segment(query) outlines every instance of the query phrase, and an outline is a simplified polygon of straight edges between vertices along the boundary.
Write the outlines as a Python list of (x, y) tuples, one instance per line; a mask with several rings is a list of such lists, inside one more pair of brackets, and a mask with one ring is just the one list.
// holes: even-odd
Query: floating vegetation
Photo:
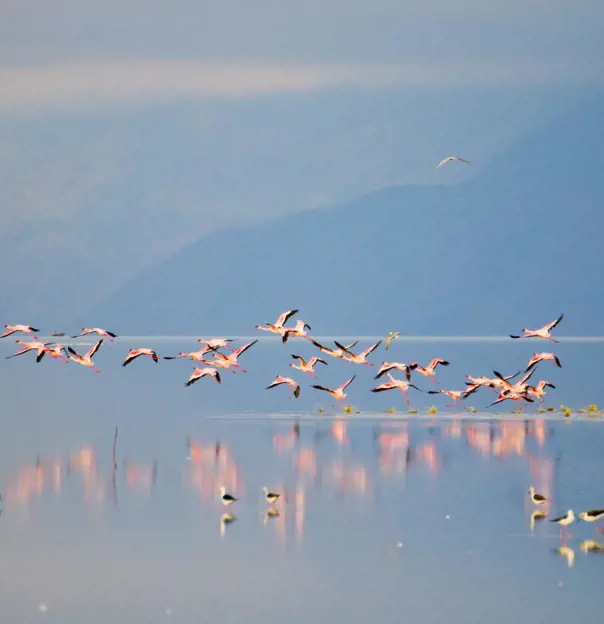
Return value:
[(598, 412), (598, 406), (595, 404), (590, 404), (588, 407), (588, 412)]
[(408, 408), (408, 413), (411, 414), (417, 414), (418, 412), (419, 411), (415, 408)]
[(542, 407), (538, 407), (537, 409), (537, 413), (545, 413), (546, 409)]
[(546, 409), (547, 412), (553, 412), (555, 411), (553, 407), (551, 406), (547, 406)]
[(396, 413), (396, 409), (394, 408), (389, 408), (391, 409), (387, 410), (387, 413), (392, 414)]
[(478, 410), (474, 407), (472, 406), (469, 408), (472, 413), (476, 413), (477, 411)]
[(585, 408), (580, 408), (578, 411), (578, 413), (584, 414), (588, 412), (587, 411)]
[(351, 414), (353, 411), (353, 407), (350, 405), (345, 405), (343, 409), (346, 414)]
[(433, 405), (428, 409), (428, 413), (431, 414), (435, 414), (437, 413), (437, 409), (436, 406)]
[(572, 412), (571, 408), (565, 406), (561, 406), (561, 410), (563, 414), (566, 418), (569, 418), (571, 416)]

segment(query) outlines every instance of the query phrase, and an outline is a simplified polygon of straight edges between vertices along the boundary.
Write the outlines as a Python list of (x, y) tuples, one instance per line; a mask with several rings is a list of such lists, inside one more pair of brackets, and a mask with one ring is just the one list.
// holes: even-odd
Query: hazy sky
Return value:
[[(9, 0), (0, 7), (0, 151), (0, 260), (13, 269), (0, 276), (0, 311), (26, 316), (80, 306), (80, 301), (97, 302), (128, 279), (217, 228), (339, 202), (388, 185), (416, 183), (456, 183), (473, 175), (518, 137), (576, 104), (604, 82), (601, 48), (604, 8), (601, 2), (489, 1), (394, 1), (268, 2), (108, 1), (98, 5), (67, 0), (44, 3)], [(434, 165), (451, 152), (467, 156), (474, 167), (434, 171)]]

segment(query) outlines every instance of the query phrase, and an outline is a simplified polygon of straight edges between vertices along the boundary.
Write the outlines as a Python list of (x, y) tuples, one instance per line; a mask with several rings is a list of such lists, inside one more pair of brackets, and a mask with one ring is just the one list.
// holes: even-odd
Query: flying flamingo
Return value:
[(477, 388), (471, 388), (462, 391), (446, 390), (441, 389), (437, 391), (428, 391), (429, 394), (437, 394), (441, 393), (447, 396), (453, 400), (453, 404), (447, 404), (446, 407), (455, 407), (458, 402), (462, 404), (463, 409), (468, 409), (463, 403), (462, 401), (476, 391)]
[(78, 355), (71, 346), (66, 347), (70, 355), (69, 359), (79, 364), (89, 368), (92, 368), (95, 373), (100, 373), (101, 371), (95, 368), (94, 369), (94, 364), (91, 359), (95, 354), (98, 350), (103, 342), (103, 339), (100, 339), (96, 344), (92, 346), (84, 356)]
[(300, 388), (299, 384), (290, 378), (284, 377), (280, 375), (277, 375), (274, 381), (268, 386), (265, 388), (268, 389), (273, 388), (283, 384), (287, 384), (293, 390), (290, 394), (289, 399), (293, 397), (298, 398), (300, 394)]
[(381, 340), (376, 343), (372, 345), (365, 350), (356, 355), (353, 353), (346, 347), (335, 341), (336, 346), (343, 352), (342, 359), (349, 362), (357, 364), (362, 364), (370, 366), (375, 366), (366, 360), (367, 356), (371, 353), (380, 345), (382, 341)]
[(30, 351), (37, 351), (38, 356), (45, 351), (46, 344), (42, 342), (31, 342), (16, 340), (16, 344), (22, 345), (24, 347), (12, 355), (9, 356), (5, 359), (9, 359), (26, 353)]
[(403, 395), (408, 406), (410, 403), (407, 393), (409, 388), (412, 387), (416, 389), (421, 391), (418, 387), (408, 381), (401, 380), (393, 378), (391, 374), (388, 371), (387, 375), (391, 382), (386, 382), (379, 385), (371, 390), (374, 393), (392, 390), (395, 389), (399, 389)]
[(8, 330), (2, 334), (0, 338), (4, 338), (18, 332), (29, 334), (35, 339), (39, 338), (34, 334), (41, 330), (25, 325), (6, 325), (5, 323), (4, 327)]
[[(322, 345), (314, 340), (315, 339), (310, 339), (311, 343), (317, 347), (321, 351), (335, 358), (342, 359), (344, 355), (344, 351), (340, 348), (336, 349), (331, 349)], [(347, 350), (353, 348), (357, 345), (358, 341), (355, 341), (346, 347)]]
[(292, 330), (284, 327), (284, 326), (288, 319), (295, 315), (298, 311), (297, 309), (295, 310), (290, 310), (283, 313), (279, 316), (276, 322), (272, 324), (265, 322), (266, 327), (257, 324), (254, 328), (280, 335), (284, 344), (287, 341), (288, 333)]
[(283, 337), (283, 342), (286, 342), (289, 337), (299, 337), (304, 338), (308, 340), (309, 338), (306, 330), (311, 330), (312, 328), (308, 324), (299, 319), (293, 329), (287, 329)]
[(375, 377), (375, 379), (378, 379), (385, 374), (393, 370), (397, 370), (404, 373), (409, 382), (411, 378), (411, 371), (409, 366), (403, 363), (395, 362), (388, 362), (384, 361), (382, 364)]
[(186, 358), (197, 361), (203, 362), (203, 356), (207, 353), (213, 351), (213, 349), (207, 346), (198, 351), (189, 353), (181, 352), (176, 356), (164, 356), (163, 359), (170, 360), (182, 358)]
[(526, 401), (532, 403), (535, 401), (528, 395), (528, 390), (521, 391), (511, 390), (502, 390), (499, 394), (497, 399), (487, 407), (493, 406), (507, 400), (520, 401)]
[(141, 348), (137, 349), (130, 349), (122, 365), (124, 367), (140, 356), (150, 356), (156, 364), (159, 360), (159, 358), (155, 351), (148, 348)]
[(213, 377), (218, 384), (221, 384), (221, 380), (220, 373), (215, 369), (210, 367), (202, 368), (195, 367), (191, 376), (185, 384), (186, 387), (190, 386), (198, 380), (205, 376), (209, 376)]
[(352, 382), (355, 379), (356, 375), (354, 375), (335, 390), (317, 385), (312, 385), (311, 387), (318, 390), (325, 391), (331, 394), (336, 400), (341, 401), (348, 395), (343, 392)]
[(94, 334), (108, 338), (110, 342), (113, 342), (117, 335), (113, 333), (103, 329), (99, 328), (83, 328), (81, 334), (71, 337), (76, 338), (88, 335)]
[(555, 389), (554, 385), (547, 381), (540, 380), (536, 387), (532, 386), (527, 386), (527, 393), (532, 396), (536, 397), (542, 404), (544, 401), (545, 391), (545, 387), (549, 387)]
[(225, 368), (235, 367), (243, 372), (248, 372), (240, 366), (237, 361), (240, 356), (248, 349), (259, 341), (255, 340), (238, 348), (232, 353), (228, 355), (222, 354), (215, 348), (211, 348), (215, 360), (207, 364), (214, 366)]
[(429, 365), (425, 368), (421, 366), (415, 362), (410, 362), (409, 368), (416, 371), (424, 376), (432, 378), (432, 382), (436, 384), (440, 383), (436, 380), (435, 369), (439, 364), (444, 366), (448, 366), (449, 362), (443, 359), (434, 358), (430, 361)]
[(299, 365), (291, 363), (289, 366), (302, 372), (305, 372), (311, 375), (313, 379), (318, 379), (314, 373), (314, 367), (317, 363), (321, 363), (328, 366), (327, 362), (317, 357), (313, 357), (307, 362), (300, 356), (292, 354), (291, 358), (299, 360), (300, 364)]
[(528, 364), (525, 372), (528, 372), (530, 370), (540, 362), (543, 361), (551, 361), (557, 366), (561, 368), (561, 363), (557, 356), (552, 353), (547, 353), (535, 353), (531, 359)]
[(37, 355), (36, 362), (39, 363), (47, 353), (52, 359), (60, 359), (67, 364), (69, 360), (63, 357), (63, 352), (67, 353), (67, 349), (64, 345), (60, 344), (47, 343), (44, 347), (44, 350)]
[(541, 328), (535, 330), (531, 330), (524, 328), (522, 330), (523, 336), (513, 335), (509, 336), (514, 339), (523, 338), (533, 338), (533, 337), (545, 339), (556, 343), (560, 342), (551, 337), (551, 333), (552, 329), (556, 327), (560, 323), (564, 316), (564, 313), (555, 320)]
[(233, 339), (220, 338), (216, 338), (208, 340), (203, 339), (199, 337), (198, 342), (206, 345), (208, 350), (214, 348), (218, 349), (223, 348), (232, 352), (236, 350), (227, 344), (233, 341)]

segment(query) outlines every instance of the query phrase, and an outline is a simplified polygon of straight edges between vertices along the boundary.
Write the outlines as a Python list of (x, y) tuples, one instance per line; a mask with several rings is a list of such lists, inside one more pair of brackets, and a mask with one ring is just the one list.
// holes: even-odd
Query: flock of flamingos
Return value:
[[(462, 401), (482, 387), (490, 389), (498, 395), (489, 407), (507, 401), (535, 403), (535, 399), (543, 403), (547, 388), (556, 388), (550, 382), (542, 380), (535, 384), (529, 383), (540, 362), (550, 361), (556, 366), (561, 367), (560, 361), (554, 353), (542, 352), (532, 356), (519, 380), (514, 381), (521, 373), (505, 376), (494, 370), (494, 378), (466, 376), (466, 388), (462, 390), (429, 390), (428, 394), (444, 394), (454, 402), (446, 407), (460, 405), (467, 410)], [(26, 325), (5, 325), (6, 330), (0, 338), (22, 333), (31, 336), (33, 341), (15, 340), (22, 348), (8, 358), (36, 352), (36, 361), (40, 362), (45, 356), (67, 362), (74, 362), (99, 373), (92, 359), (98, 351), (106, 337), (111, 342), (118, 337), (115, 333), (99, 328), (83, 328), (81, 333), (71, 338), (93, 335), (102, 337), (84, 355), (78, 354), (71, 346), (53, 342), (41, 342), (36, 335), (40, 330)], [(212, 377), (219, 385), (222, 381), (219, 369), (233, 373), (246, 372), (239, 362), (239, 358), (258, 341), (256, 340), (236, 348), (230, 346), (232, 339), (225, 338), (201, 339), (197, 341), (203, 345), (198, 351), (163, 357), (167, 360), (185, 358), (200, 363), (204, 367), (195, 366), (185, 385), (189, 386), (204, 377)], [(305, 339), (317, 348), (319, 353), (357, 365), (375, 366), (366, 359), (382, 344), (382, 340), (357, 353), (352, 351), (357, 343), (343, 345), (335, 340), (335, 349), (321, 344), (308, 335), (309, 325), (301, 320), (289, 328), (286, 324), (299, 310), (290, 310), (281, 314), (275, 322), (254, 326), (259, 330), (275, 334), (285, 343), (291, 338)], [(382, 361), (375, 377), (376, 381), (386, 375), (388, 381), (379, 384), (370, 391), (376, 393), (399, 389), (409, 406), (408, 392), (410, 388), (425, 393), (411, 381), (412, 374), (418, 374), (431, 379), (434, 384), (438, 384), (435, 371), (438, 366), (449, 366), (449, 361), (434, 357), (425, 368), (416, 362), (407, 363)], [(291, 354), (294, 363), (290, 363), (290, 367), (317, 380), (316, 365), (328, 366), (328, 362), (317, 355), (307, 361), (299, 355)], [(524, 328), (521, 335), (509, 335), (513, 339), (526, 338), (541, 339), (557, 343), (550, 333), (564, 319), (562, 314), (558, 318), (539, 329), (532, 330)], [(353, 375), (335, 389), (315, 384), (310, 388), (328, 393), (339, 403), (347, 397), (345, 390), (357, 377)], [(279, 375), (265, 389), (287, 386), (291, 389), (289, 398), (298, 398), (301, 390), (300, 383), (290, 377)], [(147, 356), (157, 363), (160, 359), (157, 353), (149, 348), (136, 348), (129, 351), (122, 365), (126, 366), (141, 356)], [(384, 340), (385, 351), (400, 332), (391, 332)], [(394, 370), (405, 376), (399, 379), (393, 376)], [(52, 336), (65, 336), (54, 332)]]

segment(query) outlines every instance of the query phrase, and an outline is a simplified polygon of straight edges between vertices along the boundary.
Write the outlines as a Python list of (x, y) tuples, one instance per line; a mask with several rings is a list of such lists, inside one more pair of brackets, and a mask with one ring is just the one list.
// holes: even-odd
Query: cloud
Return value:
[(134, 102), (170, 100), (187, 97), (208, 98), (215, 97), (246, 98), (278, 93), (308, 92), (338, 88), (380, 88), (405, 85), (417, 85), (441, 87), (477, 84), (498, 85), (570, 82), (601, 82), (604, 74), (598, 66), (578, 65), (570, 62), (565, 64), (517, 63), (466, 63), (453, 65), (437, 64), (301, 64), (207, 63), (183, 61), (146, 61), (68, 63), (40, 66), (0, 68), (0, 82), (3, 86), (0, 96), (0, 112), (22, 114), (43, 109), (94, 109)]

